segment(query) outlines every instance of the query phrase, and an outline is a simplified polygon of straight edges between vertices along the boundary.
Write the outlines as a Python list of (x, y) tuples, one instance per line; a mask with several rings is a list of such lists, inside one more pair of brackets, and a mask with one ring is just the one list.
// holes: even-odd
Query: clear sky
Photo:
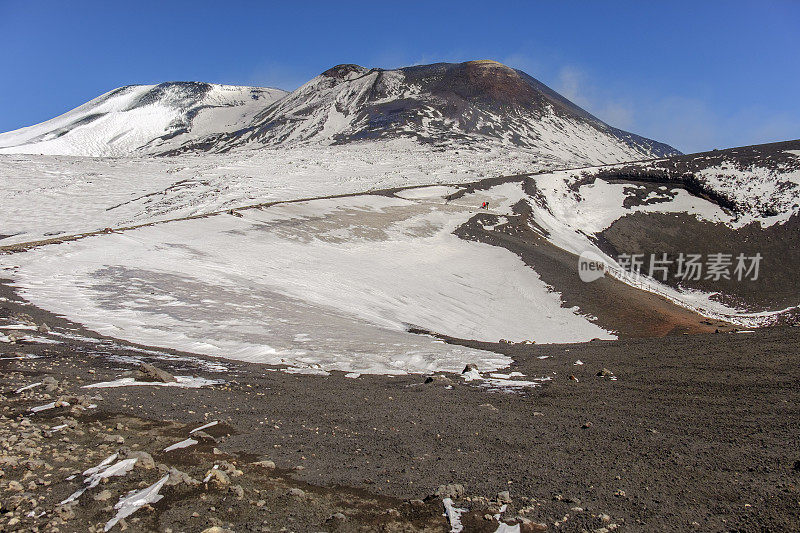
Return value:
[(494, 59), (523, 70), (611, 124), (668, 143), (685, 152), (800, 138), (800, 1), (660, 1), (505, 2), (501, 1), (413, 2), (315, 2), (167, 1), (91, 1), (0, 0), (0, 132), (47, 120), (118, 86), (180, 80), (281, 87), (290, 90), (337, 63), (389, 68), (423, 63)]

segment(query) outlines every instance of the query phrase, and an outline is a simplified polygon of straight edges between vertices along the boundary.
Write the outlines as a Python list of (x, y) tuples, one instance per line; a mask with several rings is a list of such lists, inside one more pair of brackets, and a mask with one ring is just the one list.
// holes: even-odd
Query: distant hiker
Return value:
[(481, 206), (481, 209), (486, 209), (488, 205), (487, 202), (483, 202)]

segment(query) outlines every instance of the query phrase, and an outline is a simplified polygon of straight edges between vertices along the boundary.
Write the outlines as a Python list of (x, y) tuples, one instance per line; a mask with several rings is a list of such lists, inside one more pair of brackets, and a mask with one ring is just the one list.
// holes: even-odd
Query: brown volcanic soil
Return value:
[[(438, 497), (415, 503), (446, 483), (460, 483), (471, 497), (456, 503), (472, 510), (463, 518), (468, 531), (495, 531), (497, 522), (482, 518), (498, 509), (490, 499), (507, 489), (513, 501), (503, 518), (521, 517), (562, 532), (617, 527), (624, 531), (796, 531), (800, 526), (800, 443), (796, 437), (800, 410), (799, 328), (777, 328), (745, 334), (697, 335), (546, 346), (489, 344), (452, 340), (459, 343), (509, 354), (516, 360), (512, 370), (553, 379), (523, 395), (490, 392), (450, 375), (451, 389), (443, 382), (424, 384), (422, 376), (345, 378), (340, 372), (324, 378), (265, 371), (262, 366), (227, 361), (228, 373), (202, 371), (196, 360), (170, 361), (149, 356), (123, 343), (71, 340), (61, 344), (0, 344), (0, 357), (37, 353), (41, 359), (1, 359), (3, 404), (0, 434), (8, 445), (0, 458), (19, 453), (7, 436), (15, 423), (24, 433), (23, 417), (39, 429), (72, 418), (77, 425), (61, 437), (31, 437), (43, 450), (38, 457), (56, 468), (4, 464), (0, 487), (4, 505), (0, 523), (7, 530), (31, 530), (32, 519), (14, 510), (15, 526), (9, 526), (14, 505), (27, 512), (32, 504), (47, 512), (37, 523), (56, 520), (61, 531), (83, 531), (110, 518), (118, 495), (156, 480), (161, 473), (140, 469), (88, 492), (77, 507), (54, 514), (58, 500), (81, 484), (64, 480), (69, 474), (99, 463), (98, 458), (123, 445), (107, 435), (120, 435), (128, 446), (150, 452), (158, 463), (182, 470), (197, 480), (223, 459), (243, 471), (229, 479), (243, 490), (181, 483), (163, 488), (164, 499), (126, 520), (131, 531), (198, 531), (214, 523), (238, 531), (278, 530), (447, 531)], [(12, 389), (53, 375), (59, 382), (59, 392), (81, 402), (81, 384), (116, 378), (135, 363), (119, 356), (149, 360), (178, 375), (197, 374), (227, 382), (198, 390), (143, 387), (101, 389), (97, 410), (54, 410), (31, 416), (23, 412), (46, 398), (11, 395)], [(0, 317), (18, 321), (24, 312), (36, 323), (46, 322), (59, 331), (89, 332), (15, 299), (12, 290), (1, 285)], [(209, 439), (172, 457), (159, 451), (208, 419), (222, 422)], [(265, 473), (248, 464), (256, 458), (271, 458), (279, 468)], [(53, 442), (73, 455), (62, 463), (53, 458)], [(22, 504), (8, 481), (24, 480)], [(114, 497), (104, 502), (93, 500), (102, 488), (110, 490)], [(616, 380), (595, 376), (603, 367), (611, 370)], [(293, 487), (306, 491), (302, 497), (288, 494)], [(345, 515), (345, 521), (329, 520), (337, 511)]]
[[(581, 313), (595, 318), (597, 324), (616, 333), (620, 337), (656, 337), (685, 333), (709, 333), (730, 331), (733, 327), (729, 323), (704, 318), (657, 295), (639, 290), (608, 276), (590, 283), (581, 282), (578, 273), (578, 257), (553, 245), (531, 228), (532, 221), (528, 219), (528, 207), (521, 203), (514, 208), (518, 215), (505, 217), (509, 222), (497, 226), (498, 217), (487, 213), (477, 215), (454, 232), (459, 237), (505, 248), (516, 254), (539, 274), (541, 279), (556, 289), (561, 295), (565, 307), (578, 306)], [(494, 226), (485, 230), (484, 226)]]
[[(762, 257), (758, 280), (702, 280), (685, 282), (684, 286), (709, 292), (720, 291), (727, 295), (726, 303), (741, 304), (752, 311), (779, 310), (800, 303), (800, 284), (796, 283), (800, 264), (800, 249), (797, 245), (797, 237), (800, 232), (800, 217), (795, 216), (785, 223), (763, 228), (758, 224), (752, 224), (734, 231), (723, 224), (700, 221), (695, 217), (683, 214), (633, 213), (616, 221), (606, 230), (600, 234), (600, 245), (604, 252), (615, 257), (620, 253), (641, 253), (648, 257), (652, 253), (659, 257), (665, 252), (672, 261), (681, 253), (701, 254), (705, 260), (709, 255), (718, 253), (731, 254), (734, 258), (743, 252), (749, 258), (760, 252)], [(675, 287), (675, 268), (673, 264), (668, 282)]]

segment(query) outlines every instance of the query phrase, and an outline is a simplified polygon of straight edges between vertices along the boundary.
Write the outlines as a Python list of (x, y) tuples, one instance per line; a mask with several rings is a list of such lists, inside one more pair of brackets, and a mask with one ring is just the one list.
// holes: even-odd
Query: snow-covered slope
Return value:
[(795, 140), (697, 153), (663, 159), (616, 165), (580, 172), (587, 175), (592, 174), (609, 179), (629, 179), (657, 183), (664, 182), (681, 183), (698, 195), (706, 195), (735, 214), (738, 228), (755, 221), (765, 226), (784, 221), (800, 212), (800, 140)]
[(231, 86), (192, 82), (172, 82), (156, 85), (135, 85), (118, 88), (60, 116), (40, 124), (0, 134), (0, 153), (100, 156), (124, 156), (165, 151), (214, 133), (234, 131), (248, 125), (256, 113), (286, 93), (278, 89)]
[(512, 148), (524, 151), (552, 167), (606, 164), (679, 154), (672, 147), (611, 127), (569, 101), (525, 73), (493, 61), (472, 61), (458, 64), (443, 63), (390, 70), (368, 69), (355, 65), (339, 65), (328, 70), (289, 94), (273, 89), (211, 85), (203, 83), (171, 83), (154, 86), (130, 86), (112, 91), (62, 116), (39, 125), (0, 135), (0, 153), (108, 156), (159, 154), (173, 155), (182, 152), (226, 152), (231, 150), (304, 145), (327, 145), (404, 138), (450, 150)]
[(539, 154), (542, 159), (568, 165), (611, 163), (678, 154), (677, 150), (666, 145), (613, 128), (594, 117), (525, 73), (493, 61), (472, 61), (459, 64), (444, 63), (391, 70), (369, 69), (355, 65), (340, 65), (326, 71), (259, 114), (250, 129), (214, 137), (184, 149), (227, 150), (240, 146), (281, 145), (313, 142), (317, 143), (338, 144), (383, 138), (406, 137), (425, 143), (452, 148), (499, 145), (521, 149)]

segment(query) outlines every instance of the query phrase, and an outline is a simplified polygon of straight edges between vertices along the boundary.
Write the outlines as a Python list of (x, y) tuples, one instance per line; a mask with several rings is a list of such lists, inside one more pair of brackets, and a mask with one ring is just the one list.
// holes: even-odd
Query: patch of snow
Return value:
[(200, 441), (190, 438), (184, 440), (169, 446), (162, 451), (169, 452), (174, 450), (188, 447), (196, 444)]
[(459, 533), (464, 530), (460, 520), (461, 514), (467, 511), (466, 509), (454, 507), (452, 499), (448, 497), (443, 499), (443, 504), (445, 511), (445, 516), (447, 517), (450, 527), (450, 533)]
[[(99, 236), (9, 256), (17, 266), (17, 285), (28, 300), (82, 323), (102, 334), (147, 345), (288, 367), (285, 371), (322, 373), (337, 370), (360, 373), (402, 374), (460, 370), (466, 362), (475, 362), (488, 371), (506, 367), (511, 361), (507, 356), (441, 343), (436, 339), (407, 333), (409, 325), (452, 336), (497, 342), (500, 338), (549, 342), (568, 342), (614, 337), (571, 308), (563, 308), (560, 296), (516, 255), (500, 248), (460, 239), (451, 233), (471, 217), (481, 199), (489, 199), (496, 210), (506, 214), (525, 195), (519, 183), (507, 183), (463, 197), (447, 206), (373, 195), (300, 202), (247, 211), (243, 218), (220, 215)], [(313, 338), (299, 337), (312, 328), (327, 332)]]
[(115, 453), (96, 466), (86, 470), (82, 475), (87, 476), (84, 480), (85, 487), (83, 487), (61, 502), (60, 506), (76, 500), (84, 493), (100, 484), (102, 480), (107, 478), (126, 475), (134, 466), (137, 461), (137, 458), (126, 459), (113, 463), (118, 458), (118, 454)]
[(190, 434), (207, 429), (211, 427), (215, 426), (220, 422), (215, 420), (215, 421), (210, 422), (199, 427), (193, 429), (188, 433)]
[[(52, 409), (56, 407), (56, 401), (54, 401), (49, 403), (31, 408), (29, 412), (36, 413), (43, 411)], [(61, 402), (63, 407), (68, 407), (71, 405), (66, 402)]]
[(133, 386), (156, 386), (186, 388), (200, 388), (206, 386), (224, 383), (224, 380), (212, 380), (200, 377), (182, 376), (175, 376), (177, 381), (164, 383), (162, 382), (138, 381), (134, 378), (120, 378), (116, 380), (85, 385), (81, 388), (107, 388)]
[(25, 391), (32, 389), (41, 385), (42, 385), (42, 382), (35, 382), (28, 385), (19, 388), (15, 390), (15, 394), (19, 394)]
[(162, 478), (152, 485), (139, 491), (133, 491), (127, 495), (120, 498), (119, 502), (114, 506), (118, 511), (116, 515), (105, 524), (104, 531), (108, 531), (114, 527), (119, 521), (131, 515), (143, 506), (160, 501), (164, 497), (158, 493), (169, 478), (169, 474), (165, 474)]

